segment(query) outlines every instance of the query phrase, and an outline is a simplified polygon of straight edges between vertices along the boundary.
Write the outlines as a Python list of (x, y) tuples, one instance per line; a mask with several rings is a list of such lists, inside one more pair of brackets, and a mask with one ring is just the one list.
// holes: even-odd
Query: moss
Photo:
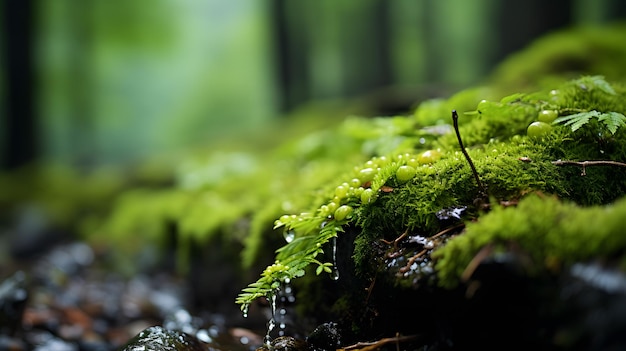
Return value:
[[(504, 250), (506, 246), (513, 244), (522, 249), (532, 262), (527, 268), (534, 272), (559, 269), (577, 262), (593, 259), (614, 259), (618, 257), (623, 261), (624, 248), (626, 248), (626, 238), (623, 234), (623, 217), (626, 213), (626, 199), (621, 199), (613, 204), (602, 206), (580, 207), (570, 201), (562, 201), (555, 197), (538, 196), (534, 195), (522, 199), (516, 207), (495, 206), (489, 213), (483, 216), (476, 223), (468, 223), (465, 232), (452, 240), (433, 255), (437, 260), (437, 269), (441, 285), (448, 287), (456, 286), (465, 269), (480, 250), (488, 245), (494, 245), (496, 249)], [(601, 219), (602, 225), (593, 225)]]
[[(448, 208), (465, 208), (467, 218), (479, 218), (484, 205), (481, 192), (463, 154), (458, 149), (456, 134), (448, 132), (425, 143), (413, 120), (396, 117), (388, 119), (349, 119), (339, 130), (366, 145), (377, 145), (366, 148), (367, 153), (390, 152), (374, 157), (340, 176), (336, 181), (321, 189), (308, 211), (283, 217), (276, 224), (294, 232), (297, 239), (281, 248), (277, 257), (281, 263), (291, 268), (274, 276), (267, 275), (238, 298), (244, 305), (263, 292), (271, 290), (271, 285), (285, 278), (293, 279), (302, 268), (311, 263), (319, 265), (318, 273), (331, 262), (321, 262), (316, 259), (322, 245), (339, 234), (339, 228), (353, 222), (362, 231), (355, 241), (355, 269), (362, 277), (375, 276), (380, 270), (384, 260), (374, 259), (381, 251), (371, 244), (380, 240), (393, 241), (404, 232), (429, 237), (443, 230), (449, 223), (439, 220), (437, 213)], [(578, 168), (555, 165), (556, 160), (602, 160), (625, 161), (623, 127), (613, 133), (596, 119), (585, 120), (574, 132), (569, 125), (555, 124), (551, 132), (541, 137), (526, 137), (526, 129), (542, 109), (556, 110), (561, 115), (582, 111), (609, 111), (619, 114), (624, 113), (624, 91), (618, 84), (611, 85), (600, 76), (584, 77), (565, 83), (556, 89), (509, 96), (495, 102), (481, 101), (472, 112), (465, 115), (459, 129), (480, 177), (493, 202), (514, 202), (529, 193), (546, 193), (569, 199), (583, 205), (603, 204), (612, 201), (624, 193), (626, 182), (618, 174), (621, 170), (614, 167), (599, 167), (589, 171), (583, 180)], [(440, 147), (442, 154), (436, 159), (422, 160), (419, 155), (426, 146)], [(412, 179), (399, 181), (395, 175), (402, 165), (414, 166), (415, 174)], [(356, 208), (351, 218), (334, 218), (334, 210), (341, 206)], [(375, 194), (366, 201), (359, 195), (367, 190)], [(393, 144), (382, 147), (387, 142)]]
[[(179, 246), (179, 259), (185, 260), (186, 248), (216, 240), (233, 241), (244, 245), (242, 267), (247, 269), (260, 262), (269, 264), (257, 282), (250, 284), (236, 300), (244, 306), (259, 296), (270, 294), (285, 280), (307, 276), (302, 289), (319, 287), (316, 273), (332, 272), (337, 263), (327, 255), (331, 241), (346, 239), (345, 228), (351, 229), (349, 251), (340, 255), (353, 258), (344, 277), (355, 271), (359, 280), (349, 287), (361, 291), (348, 296), (363, 300), (365, 285), (376, 280), (391, 291), (416, 289), (415, 276), (403, 276), (388, 267), (390, 253), (409, 260), (417, 253), (404, 241), (392, 242), (403, 235), (430, 238), (452, 228), (424, 257), (423, 262), (434, 264), (443, 285), (450, 286), (460, 282), (460, 274), (481, 247), (494, 240), (501, 246), (512, 241), (536, 255), (536, 269), (543, 268), (540, 257), (548, 251), (538, 247), (564, 244), (549, 255), (561, 264), (593, 255), (590, 250), (605, 250), (596, 243), (581, 250), (581, 256), (566, 256), (583, 244), (570, 247), (549, 235), (540, 241), (533, 232), (547, 227), (543, 220), (557, 220), (559, 227), (572, 222), (581, 227), (587, 222), (559, 220), (571, 210), (591, 222), (586, 211), (602, 217), (601, 207), (579, 208), (617, 202), (626, 192), (623, 167), (605, 166), (587, 167), (584, 177), (580, 166), (554, 164), (556, 160), (626, 162), (626, 128), (618, 122), (626, 112), (624, 25), (617, 25), (607, 29), (576, 28), (549, 36), (504, 62), (483, 85), (463, 90), (448, 98), (424, 101), (408, 116), (338, 118), (329, 108), (301, 112), (312, 116), (281, 121), (255, 136), (245, 136), (250, 145), (217, 144), (183, 156), (168, 182), (135, 188), (118, 195), (108, 216), (90, 222), (91, 239), (112, 241), (111, 245), (134, 250), (143, 245), (162, 241), (173, 232)], [(489, 199), (484, 199), (450, 125), (452, 109), (459, 111), (460, 134), (482, 181), (487, 187)], [(546, 109), (556, 111), (559, 117), (549, 133), (540, 137), (526, 136), (527, 127)], [(343, 294), (333, 310), (339, 315), (343, 309), (360, 305)], [(459, 218), (442, 219), (438, 212), (462, 208)], [(395, 176), (400, 168), (407, 165), (416, 170), (414, 175)], [(353, 209), (345, 218), (334, 214), (342, 205)], [(539, 216), (522, 224), (525, 215), (517, 209)], [(285, 230), (294, 235), (293, 241), (285, 243), (282, 235)], [(500, 204), (513, 205), (520, 202), (519, 208), (503, 208)], [(431, 150), (435, 156), (422, 158), (423, 152)], [(457, 235), (465, 223), (468, 232)], [(608, 114), (615, 119), (601, 119)]]

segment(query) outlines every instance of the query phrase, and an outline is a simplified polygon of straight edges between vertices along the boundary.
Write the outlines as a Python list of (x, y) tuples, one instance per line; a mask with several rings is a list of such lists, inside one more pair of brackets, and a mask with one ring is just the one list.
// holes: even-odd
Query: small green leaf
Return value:
[(577, 130), (584, 125), (589, 122), (592, 117), (596, 117), (600, 115), (599, 111), (592, 110), (594, 111), (583, 112), (575, 114), (560, 117), (554, 120), (553, 124), (563, 123), (565, 125), (570, 127), (573, 132)]
[(316, 269), (316, 275), (320, 275), (324, 269), (324, 266), (323, 265), (319, 265)]
[(516, 93), (502, 98), (500, 102), (504, 104), (520, 101), (526, 94), (522, 93)]
[(626, 116), (620, 113), (616, 112), (609, 112), (607, 113), (601, 114), (598, 118), (599, 121), (604, 123), (611, 133), (615, 135), (615, 133), (619, 127), (626, 125)]

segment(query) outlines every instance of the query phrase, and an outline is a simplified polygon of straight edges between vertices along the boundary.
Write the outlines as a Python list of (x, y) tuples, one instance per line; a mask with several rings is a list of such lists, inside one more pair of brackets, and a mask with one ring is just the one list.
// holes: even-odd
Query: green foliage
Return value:
[[(626, 245), (626, 236), (622, 235), (623, 231), (623, 218), (626, 213), (626, 199), (621, 199), (613, 204), (605, 206), (580, 207), (573, 203), (559, 200), (554, 197), (530, 196), (521, 200), (516, 207), (494, 206), (490, 212), (481, 217), (479, 221), (467, 224), (465, 232), (457, 237), (433, 255), (437, 260), (437, 268), (440, 284), (446, 287), (455, 287), (459, 282), (459, 278), (470, 262), (482, 248), (491, 244), (495, 252), (504, 250), (512, 245), (520, 247), (530, 260), (526, 267), (531, 273), (548, 270), (557, 270), (564, 266), (578, 262), (593, 259), (611, 259), (617, 256), (621, 256)], [(602, 225), (592, 225), (601, 219)], [(621, 258), (622, 263), (626, 263), (625, 258)]]
[(599, 117), (601, 114), (597, 111), (593, 110), (595, 111), (583, 112), (571, 115), (560, 117), (555, 119), (554, 123), (562, 123), (567, 126), (570, 126), (572, 131), (576, 131), (577, 130), (584, 125), (587, 124), (592, 117)]
[(595, 110), (578, 113), (557, 118), (553, 123), (562, 123), (567, 126), (570, 126), (572, 131), (576, 131), (581, 127), (589, 122), (591, 118), (595, 117), (614, 135), (618, 128), (626, 124), (626, 116), (617, 112), (613, 112), (601, 113)]
[[(270, 296), (286, 282), (304, 275), (306, 267), (310, 264), (317, 264), (316, 274), (324, 272), (330, 273), (333, 263), (318, 261), (317, 256), (323, 253), (322, 245), (328, 242), (331, 238), (335, 238), (342, 229), (335, 221), (321, 222), (316, 218), (302, 216), (295, 221), (288, 224), (286, 230), (297, 230), (297, 235), (293, 240), (278, 250), (275, 263), (264, 270), (259, 280), (245, 288), (235, 301), (241, 305), (241, 309), (245, 312), (252, 301), (261, 296)], [(279, 226), (283, 226), (282, 222)]]
[[(277, 251), (277, 262), (290, 268), (264, 273), (259, 281), (249, 286), (237, 300), (245, 308), (255, 298), (271, 292), (285, 280), (299, 277), (309, 264), (317, 264), (317, 274), (327, 270), (333, 263), (317, 261), (316, 256), (321, 253), (320, 249), (339, 233), (342, 226), (349, 224), (361, 231), (355, 240), (354, 261), (357, 273), (362, 276), (373, 276), (379, 269), (372, 242), (382, 239), (392, 241), (406, 231), (426, 236), (434, 235), (445, 228), (436, 215), (442, 208), (465, 207), (469, 218), (482, 219), (481, 206), (475, 201), (480, 195), (478, 187), (458, 146), (456, 136), (448, 130), (440, 135), (432, 135), (432, 142), (421, 140), (421, 121), (442, 121), (427, 117), (427, 113), (440, 113), (436, 107), (446, 102), (426, 102), (427, 108), (418, 108), (417, 124), (400, 118), (365, 120), (351, 118), (340, 129), (362, 137), (365, 145), (368, 137), (378, 141), (393, 141), (393, 152), (373, 157), (337, 179), (334, 184), (323, 188), (311, 204), (310, 210), (297, 215), (283, 215), (275, 224), (294, 235), (295, 239)], [(558, 125), (541, 137), (526, 137), (526, 128), (546, 109), (563, 114), (584, 108), (594, 111), (622, 111), (623, 90), (617, 85), (611, 85), (601, 77), (591, 76), (564, 83), (556, 90), (507, 96), (496, 102), (481, 101), (473, 112), (466, 113), (460, 127), (462, 137), (493, 202), (516, 202), (529, 193), (551, 194), (585, 205), (608, 203), (626, 192), (626, 184), (614, 168), (604, 167), (591, 170), (583, 180), (578, 169), (555, 166), (552, 162), (559, 159), (609, 159), (626, 162), (623, 144), (624, 132), (616, 128), (614, 133), (610, 126), (621, 122), (595, 118), (610, 130), (613, 139), (600, 138), (591, 123), (581, 123), (577, 130)], [(441, 281), (448, 285), (458, 277), (459, 270), (471, 255), (471, 251), (460, 256), (458, 264), (441, 263), (436, 266), (443, 271)], [(425, 147), (440, 147), (437, 158), (422, 157)], [(339, 207), (350, 207), (350, 216), (334, 218)], [(519, 226), (520, 234), (535, 227)], [(367, 149), (380, 151), (386, 148), (378, 146)], [(331, 224), (333, 231), (326, 229)]]

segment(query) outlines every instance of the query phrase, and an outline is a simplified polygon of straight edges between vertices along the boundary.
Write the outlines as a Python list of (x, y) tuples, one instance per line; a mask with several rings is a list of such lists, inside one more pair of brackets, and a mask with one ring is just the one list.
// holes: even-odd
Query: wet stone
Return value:
[(168, 330), (158, 326), (153, 326), (142, 331), (136, 336), (128, 342), (125, 346), (120, 349), (122, 351), (136, 351), (140, 350), (145, 351), (207, 351), (207, 346), (194, 337), (180, 331)]
[(341, 346), (340, 334), (337, 323), (329, 322), (331, 323), (325, 323), (315, 328), (307, 338), (307, 341), (313, 350), (320, 351), (333, 351), (340, 348)]
[(0, 285), (0, 335), (14, 335), (22, 324), (22, 318), (28, 297), (28, 292), (26, 288), (25, 275), (22, 271), (14, 273), (14, 275), (3, 281)]
[(0, 334), (0, 350), (4, 350), (17, 351), (27, 350), (27, 348), (24, 342), (23, 341), (16, 338), (13, 338), (3, 335)]
[(436, 213), (436, 217), (441, 221), (444, 222), (452, 220), (460, 220), (462, 215), (463, 215), (467, 208), (466, 206), (458, 206), (456, 207), (451, 207), (440, 210)]
[(77, 345), (63, 340), (58, 338), (52, 338), (35, 347), (32, 351), (78, 351), (79, 349)]
[(256, 350), (259, 351), (308, 351), (309, 349), (307, 342), (303, 340), (298, 339), (288, 336), (281, 336), (271, 341), (269, 349), (266, 344)]

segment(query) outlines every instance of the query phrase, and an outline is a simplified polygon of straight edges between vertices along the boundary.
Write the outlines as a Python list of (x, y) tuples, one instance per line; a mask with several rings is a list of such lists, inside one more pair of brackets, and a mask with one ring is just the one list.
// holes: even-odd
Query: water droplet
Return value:
[(270, 344), (272, 340), (271, 334), (273, 331), (276, 325), (275, 319), (276, 311), (276, 307), (277, 295), (279, 291), (277, 288), (277, 291), (269, 296), (268, 297), (270, 301), (271, 315), (271, 316), (267, 324), (267, 330), (266, 334), (264, 338), (264, 342), (270, 349)]
[(244, 304), (242, 307), (242, 313), (244, 318), (247, 318), (248, 316), (249, 306), (251, 305), (247, 304)]
[(209, 343), (213, 342), (213, 340), (206, 329), (201, 329), (197, 331), (196, 336), (199, 339), (204, 342)]
[(287, 243), (289, 243), (293, 241), (295, 237), (295, 231), (291, 230), (292, 229), (288, 229), (283, 232), (283, 235)]
[(336, 280), (335, 281), (339, 279), (339, 272), (337, 268), (337, 262), (336, 258), (337, 248), (337, 239), (338, 238), (335, 237), (331, 238), (332, 252), (332, 264), (331, 271), (330, 275), (332, 280)]

